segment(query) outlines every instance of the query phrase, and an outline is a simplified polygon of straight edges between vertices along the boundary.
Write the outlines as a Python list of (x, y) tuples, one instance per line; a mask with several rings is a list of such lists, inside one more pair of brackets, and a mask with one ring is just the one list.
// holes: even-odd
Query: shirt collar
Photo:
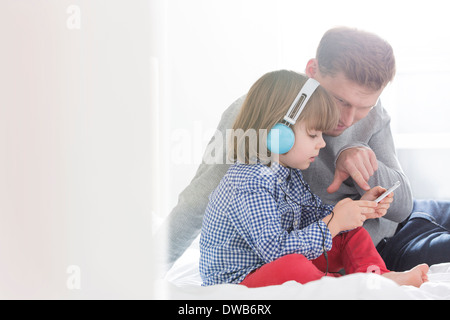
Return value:
[(290, 175), (291, 168), (287, 168), (276, 162), (272, 162), (270, 168), (271, 170), (275, 175), (279, 182), (280, 180), (285, 182)]

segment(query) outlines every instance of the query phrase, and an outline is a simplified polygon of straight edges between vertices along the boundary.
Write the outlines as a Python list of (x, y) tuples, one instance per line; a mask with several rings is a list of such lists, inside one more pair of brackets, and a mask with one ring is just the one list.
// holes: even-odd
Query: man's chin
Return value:
[(331, 131), (325, 132), (325, 136), (326, 135), (334, 137), (337, 137), (341, 135), (346, 129), (347, 128), (342, 128), (344, 129), (335, 129)]

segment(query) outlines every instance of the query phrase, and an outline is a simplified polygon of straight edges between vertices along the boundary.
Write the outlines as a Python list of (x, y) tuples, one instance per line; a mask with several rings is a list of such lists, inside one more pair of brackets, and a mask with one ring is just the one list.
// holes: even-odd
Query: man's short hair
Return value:
[(319, 44), (316, 55), (320, 71), (323, 76), (333, 76), (341, 72), (351, 81), (375, 91), (384, 88), (394, 77), (396, 69), (394, 53), (392, 47), (388, 42), (376, 35), (368, 32), (352, 28), (344, 27), (337, 27), (326, 32), (322, 38)]

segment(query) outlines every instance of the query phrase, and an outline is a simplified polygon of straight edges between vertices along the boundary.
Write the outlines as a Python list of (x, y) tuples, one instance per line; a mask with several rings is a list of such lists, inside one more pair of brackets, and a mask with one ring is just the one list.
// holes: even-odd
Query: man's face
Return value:
[(326, 135), (333, 136), (339, 136), (348, 128), (368, 115), (368, 114), (377, 103), (380, 96), (383, 90), (383, 88), (377, 91), (370, 90), (351, 81), (350, 81), (341, 73), (334, 76), (322, 76), (320, 72), (316, 72), (313, 77), (315, 79), (322, 85), (335, 100), (340, 112), (340, 118), (338, 126), (334, 129), (325, 133)]

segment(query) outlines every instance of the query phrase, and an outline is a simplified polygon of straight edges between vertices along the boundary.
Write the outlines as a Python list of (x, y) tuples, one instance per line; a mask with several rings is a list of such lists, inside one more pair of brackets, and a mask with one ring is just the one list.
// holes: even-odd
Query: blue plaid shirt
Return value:
[(330, 251), (332, 244), (332, 237), (325, 223), (321, 220), (332, 212), (333, 206), (324, 205), (320, 199), (311, 193), (299, 170), (286, 168), (276, 163), (269, 167), (259, 163), (252, 165), (237, 163), (232, 165), (218, 186), (210, 196), (203, 222), (200, 241), (200, 272), (204, 286), (227, 283), (240, 283), (252, 271), (283, 256), (294, 253), (303, 254), (309, 261), (323, 255), (323, 244), (325, 239), (325, 250)]

